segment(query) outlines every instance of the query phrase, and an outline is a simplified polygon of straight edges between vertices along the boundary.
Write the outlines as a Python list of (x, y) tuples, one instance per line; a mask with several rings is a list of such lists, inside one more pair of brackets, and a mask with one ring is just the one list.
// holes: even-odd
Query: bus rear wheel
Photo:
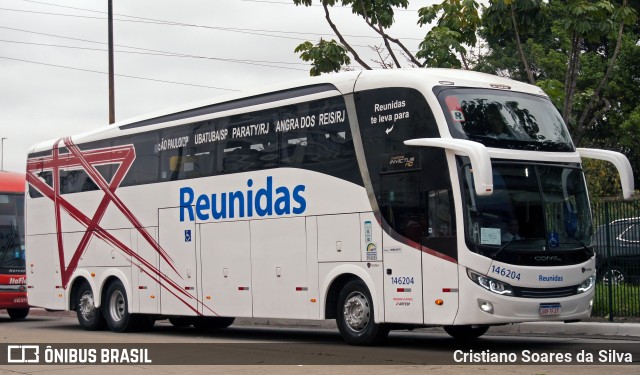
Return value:
[(135, 316), (131, 314), (128, 309), (128, 299), (125, 288), (121, 281), (118, 280), (111, 283), (108, 287), (104, 296), (103, 303), (103, 311), (106, 322), (110, 330), (114, 332), (125, 332), (149, 327), (140, 327), (143, 325), (140, 319), (149, 319), (145, 316)]
[(20, 320), (26, 318), (29, 313), (30, 309), (30, 308), (26, 307), (28, 308), (21, 308), (7, 309), (8, 314), (12, 320)]
[(352, 345), (369, 345), (378, 344), (386, 338), (389, 332), (389, 328), (382, 324), (376, 324), (374, 318), (374, 310), (373, 301), (369, 291), (364, 282), (360, 280), (353, 280), (345, 284), (338, 297), (337, 314), (336, 322), (343, 339), (348, 343)]
[(443, 327), (444, 329), (449, 335), (458, 340), (472, 340), (477, 338), (481, 336), (486, 333), (490, 326), (482, 325), (461, 325), (459, 326), (447, 326)]
[(76, 313), (78, 321), (81, 327), (85, 329), (85, 330), (94, 331), (103, 329), (105, 325), (105, 321), (100, 309), (95, 306), (95, 300), (93, 292), (90, 285), (86, 282), (83, 282), (78, 289), (76, 295)]

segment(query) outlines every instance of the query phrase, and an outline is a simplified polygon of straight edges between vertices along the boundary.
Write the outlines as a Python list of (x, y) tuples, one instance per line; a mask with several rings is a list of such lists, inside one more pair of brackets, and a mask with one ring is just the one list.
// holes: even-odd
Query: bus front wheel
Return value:
[(89, 331), (94, 331), (104, 329), (105, 321), (100, 309), (95, 306), (95, 300), (93, 292), (90, 285), (84, 281), (77, 291), (76, 296), (76, 308), (75, 306), (78, 321), (81, 327)]
[(387, 337), (389, 330), (384, 324), (375, 324), (374, 315), (373, 301), (368, 289), (363, 281), (359, 280), (352, 280), (345, 284), (338, 297), (337, 314), (336, 322), (340, 332), (345, 341), (352, 345), (369, 345), (376, 344), (382, 341)]
[(472, 340), (477, 338), (481, 336), (486, 333), (490, 326), (482, 325), (461, 325), (459, 326), (447, 326), (443, 327), (444, 329), (449, 335), (458, 340)]
[(30, 308), (26, 307), (28, 308), (23, 308), (7, 309), (8, 314), (12, 320), (20, 320), (26, 318), (30, 311)]

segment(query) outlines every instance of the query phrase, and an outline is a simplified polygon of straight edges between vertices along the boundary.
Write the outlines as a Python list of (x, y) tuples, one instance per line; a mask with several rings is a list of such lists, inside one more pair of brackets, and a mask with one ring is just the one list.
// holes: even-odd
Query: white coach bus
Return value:
[(298, 319), (335, 319), (342, 335), (350, 344), (371, 344), (384, 338), (390, 330), (421, 326), (442, 326), (455, 338), (476, 338), (490, 326), (516, 322), (549, 320), (576, 321), (590, 316), (594, 294), (595, 270), (590, 209), (581, 161), (585, 157), (609, 160), (618, 167), (625, 197), (633, 192), (633, 175), (626, 157), (610, 151), (575, 148), (561, 117), (545, 94), (535, 86), (470, 71), (417, 69), (340, 73), (121, 122), (93, 132), (37, 144), (29, 151), (26, 246), (28, 297), (31, 305), (57, 310), (76, 310), (80, 324), (91, 331), (107, 326), (117, 332), (150, 327), (156, 319), (167, 318), (174, 324), (210, 328), (226, 328), (238, 317)]

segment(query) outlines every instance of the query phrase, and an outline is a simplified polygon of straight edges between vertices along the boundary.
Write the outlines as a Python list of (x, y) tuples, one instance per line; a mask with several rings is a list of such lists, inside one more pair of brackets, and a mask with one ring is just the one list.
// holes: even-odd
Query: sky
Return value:
[[(113, 0), (115, 58), (115, 115), (117, 121), (249, 89), (308, 77), (310, 65), (300, 60), (294, 49), (305, 40), (337, 39), (327, 24), (322, 6), (298, 7), (288, 0)], [(24, 171), (28, 149), (36, 143), (93, 130), (108, 125), (108, 105), (107, 0), (0, 0), (0, 136), (2, 140), (2, 168), (11, 171)], [(349, 41), (368, 62), (376, 58), (369, 46), (382, 44), (373, 31), (347, 8), (336, 7), (331, 10), (332, 18)], [(418, 26), (417, 9), (436, 2), (432, 0), (411, 0), (408, 9), (396, 12), (396, 25), (388, 32), (403, 41), (414, 53), (427, 30)], [(353, 69), (361, 68), (353, 61)]]

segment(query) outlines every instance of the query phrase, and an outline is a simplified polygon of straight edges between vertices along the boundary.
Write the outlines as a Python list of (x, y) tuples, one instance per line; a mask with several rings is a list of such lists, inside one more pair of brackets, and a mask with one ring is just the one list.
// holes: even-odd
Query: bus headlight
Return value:
[(469, 278), (475, 283), (480, 286), (494, 293), (501, 295), (506, 295), (508, 296), (513, 295), (513, 291), (510, 285), (486, 276), (480, 274), (469, 269), (467, 269), (467, 273)]
[(593, 288), (595, 284), (596, 279), (596, 275), (594, 274), (591, 276), (583, 282), (578, 286), (577, 291), (578, 294), (586, 292)]

